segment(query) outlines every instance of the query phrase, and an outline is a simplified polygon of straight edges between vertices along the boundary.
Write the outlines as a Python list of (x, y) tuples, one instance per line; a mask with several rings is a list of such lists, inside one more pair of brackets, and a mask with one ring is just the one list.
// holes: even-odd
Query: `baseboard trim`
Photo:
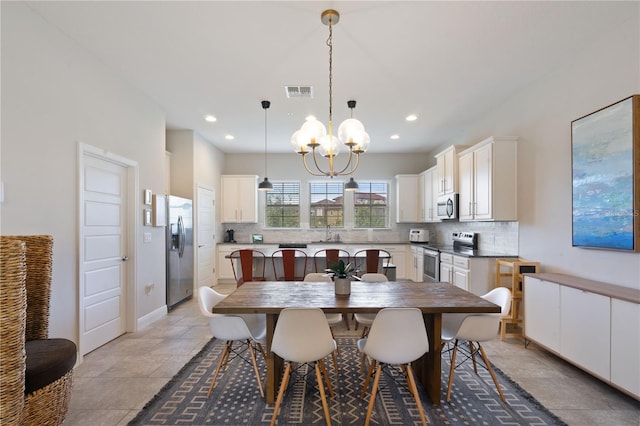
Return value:
[(168, 310), (166, 305), (165, 305), (137, 319), (137, 330), (140, 330), (146, 328), (154, 322), (164, 317), (168, 314)]

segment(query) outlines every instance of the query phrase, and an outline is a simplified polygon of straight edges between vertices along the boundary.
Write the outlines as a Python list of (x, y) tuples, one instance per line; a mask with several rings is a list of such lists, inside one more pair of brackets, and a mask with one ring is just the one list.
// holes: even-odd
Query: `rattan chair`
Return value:
[(0, 425), (61, 425), (66, 417), (71, 394), (73, 367), (76, 361), (77, 351), (75, 344), (67, 339), (48, 339), (48, 333), (53, 241), (50, 236), (35, 235), (31, 236), (0, 236), (0, 318), (2, 318), (0, 360)]

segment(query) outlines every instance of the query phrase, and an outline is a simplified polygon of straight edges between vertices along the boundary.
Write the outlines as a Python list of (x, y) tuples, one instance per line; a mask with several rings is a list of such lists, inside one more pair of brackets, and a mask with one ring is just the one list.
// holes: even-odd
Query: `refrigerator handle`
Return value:
[(178, 225), (179, 245), (178, 249), (179, 253), (179, 257), (182, 258), (184, 251), (184, 249), (186, 238), (184, 226), (182, 216), (178, 216)]

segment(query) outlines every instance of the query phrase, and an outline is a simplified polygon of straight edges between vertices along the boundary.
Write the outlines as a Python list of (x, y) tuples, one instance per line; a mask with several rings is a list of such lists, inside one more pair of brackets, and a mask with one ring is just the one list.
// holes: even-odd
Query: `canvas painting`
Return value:
[(573, 246), (635, 251), (634, 220), (638, 220), (634, 197), (634, 97), (630, 97), (572, 122)]

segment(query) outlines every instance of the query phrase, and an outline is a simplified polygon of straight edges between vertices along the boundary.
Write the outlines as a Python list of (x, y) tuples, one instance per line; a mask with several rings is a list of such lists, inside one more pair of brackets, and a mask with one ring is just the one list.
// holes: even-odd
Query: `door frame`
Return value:
[[(139, 209), (138, 203), (139, 199), (136, 195), (139, 191), (139, 167), (138, 162), (82, 142), (78, 142), (78, 184), (77, 191), (78, 197), (77, 212), (77, 239), (76, 268), (78, 276), (78, 299), (77, 308), (78, 326), (76, 335), (79, 348), (82, 335), (81, 331), (84, 327), (84, 318), (83, 313), (84, 303), (83, 299), (84, 273), (80, 259), (80, 255), (84, 250), (84, 222), (83, 207), (85, 202), (83, 193), (84, 181), (84, 156), (91, 156), (101, 160), (117, 164), (127, 169), (126, 181), (127, 193), (126, 201), (127, 207), (125, 214), (127, 230), (126, 241), (126, 248), (129, 258), (126, 269), (125, 288), (123, 294), (123, 300), (125, 304), (125, 316), (124, 320), (126, 332), (137, 332), (137, 296), (135, 290), (137, 286), (136, 276), (138, 223), (135, 212)], [(82, 362), (82, 356), (79, 351), (79, 363)]]
[(217, 237), (216, 210), (216, 192), (213, 186), (203, 183), (197, 182), (194, 187), (194, 204), (193, 233), (194, 237), (193, 241), (194, 247), (194, 295), (199, 298), (199, 283), (200, 279), (198, 269), (200, 256), (198, 248), (199, 244), (198, 240), (199, 236), (197, 231), (199, 228), (199, 206), (201, 201), (198, 196), (199, 194), (199, 188), (211, 191), (212, 195), (213, 203), (214, 220), (212, 225), (214, 234), (213, 239), (213, 259), (212, 259), (214, 271), (213, 270), (214, 286), (217, 281), (217, 245), (216, 241)]

